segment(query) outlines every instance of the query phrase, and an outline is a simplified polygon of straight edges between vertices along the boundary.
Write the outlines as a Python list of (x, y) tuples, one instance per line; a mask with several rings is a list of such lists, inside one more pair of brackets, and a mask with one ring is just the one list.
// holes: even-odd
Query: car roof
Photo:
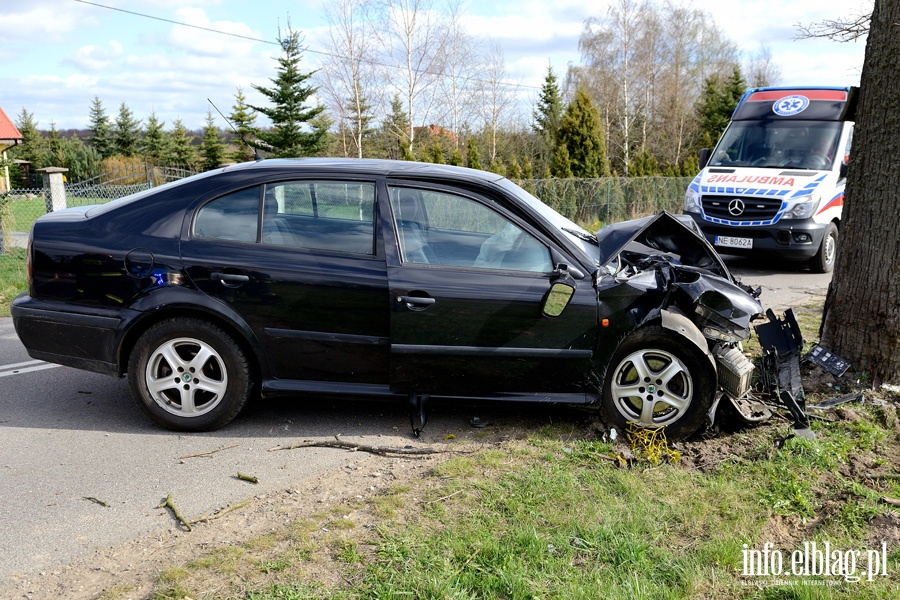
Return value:
[(280, 159), (265, 159), (258, 161), (238, 164), (225, 167), (223, 171), (252, 170), (276, 170), (306, 172), (329, 172), (342, 173), (346, 172), (404, 178), (442, 178), (462, 180), (492, 182), (502, 180), (502, 176), (484, 171), (450, 165), (397, 160), (377, 159), (331, 158), (282, 158)]

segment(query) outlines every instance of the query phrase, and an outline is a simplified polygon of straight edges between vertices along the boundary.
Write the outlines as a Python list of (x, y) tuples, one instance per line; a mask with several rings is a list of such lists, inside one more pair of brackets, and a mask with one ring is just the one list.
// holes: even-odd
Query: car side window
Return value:
[(216, 199), (202, 206), (197, 215), (194, 225), (194, 233), (195, 237), (248, 242), (256, 242), (258, 232), (260, 188), (256, 186), (231, 193)]
[(393, 215), (400, 248), (401, 260), (406, 263), (423, 263), (486, 269), (537, 272), (547, 273), (553, 270), (549, 249), (538, 239), (495, 210), (473, 199), (446, 192), (403, 187), (390, 187), (390, 196)]
[(261, 242), (269, 244), (372, 255), (374, 251), (374, 214), (375, 184), (367, 182), (318, 181), (292, 181), (266, 185), (264, 199)]

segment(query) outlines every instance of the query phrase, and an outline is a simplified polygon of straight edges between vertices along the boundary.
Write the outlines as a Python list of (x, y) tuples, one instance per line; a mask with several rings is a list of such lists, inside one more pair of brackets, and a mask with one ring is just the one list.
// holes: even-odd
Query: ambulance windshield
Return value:
[(783, 168), (820, 170), (831, 169), (837, 156), (842, 123), (835, 121), (795, 121), (781, 120), (773, 121), (732, 121), (713, 152), (709, 166), (735, 167)]

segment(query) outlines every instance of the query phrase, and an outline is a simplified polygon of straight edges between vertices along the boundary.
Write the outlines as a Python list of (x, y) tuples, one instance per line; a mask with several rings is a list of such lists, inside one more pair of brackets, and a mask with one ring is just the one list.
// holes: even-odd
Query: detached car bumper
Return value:
[[(762, 254), (775, 255), (789, 259), (802, 260), (809, 259), (816, 255), (825, 232), (826, 224), (818, 223), (811, 219), (793, 220), (783, 220), (773, 225), (753, 227), (733, 227), (711, 223), (695, 213), (690, 213), (706, 239), (712, 244), (719, 253), (745, 256)], [(729, 247), (715, 244), (718, 236), (752, 239), (752, 248)]]
[(19, 337), (31, 357), (58, 364), (109, 375), (121, 375), (117, 358), (117, 351), (121, 328), (125, 320), (121, 310), (115, 310), (76, 306), (62, 302), (36, 300), (24, 293), (14, 299), (11, 309), (14, 326)]

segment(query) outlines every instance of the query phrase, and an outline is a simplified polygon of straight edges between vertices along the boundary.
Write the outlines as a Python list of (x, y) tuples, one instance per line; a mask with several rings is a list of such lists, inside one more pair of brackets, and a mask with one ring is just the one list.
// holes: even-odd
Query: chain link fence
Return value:
[[(641, 177), (637, 178), (563, 179), (522, 180), (517, 183), (556, 210), (592, 231), (606, 224), (654, 214), (664, 210), (674, 213), (681, 213), (684, 194), (692, 178)], [(15, 189), (0, 195), (0, 307), (25, 286), (25, 249), (31, 227), (35, 220), (53, 208), (49, 185), (45, 183), (45, 189)], [(99, 204), (191, 175), (191, 171), (176, 168), (148, 166), (140, 169), (132, 169), (125, 173), (105, 174), (87, 181), (64, 185), (65, 193), (64, 205), (69, 207)]]
[(685, 193), (692, 178), (643, 177), (635, 178), (611, 178), (593, 179), (549, 179), (521, 181), (517, 183), (557, 211), (593, 232), (606, 224), (647, 216), (665, 210), (671, 213), (681, 213)]

